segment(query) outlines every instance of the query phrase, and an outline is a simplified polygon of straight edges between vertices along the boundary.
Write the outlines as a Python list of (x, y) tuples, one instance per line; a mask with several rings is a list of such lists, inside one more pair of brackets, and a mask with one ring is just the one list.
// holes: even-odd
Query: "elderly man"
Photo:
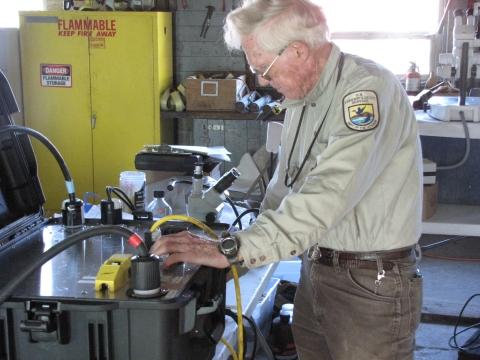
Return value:
[(328, 25), (322, 8), (308, 0), (245, 0), (241, 7), (227, 15), (224, 39), (229, 49), (243, 49), (253, 71), (262, 85), (269, 84), (285, 96), (282, 107), (286, 109), (279, 164), (268, 187), (259, 217), (252, 226), (225, 238), (219, 243), (187, 232), (161, 237), (150, 250), (157, 255), (170, 254), (163, 266), (183, 261), (223, 268), (235, 263), (251, 268), (298, 256), (302, 256), (302, 270), (295, 301), (293, 324), (294, 337), (300, 359), (413, 359), (415, 340), (414, 335), (420, 321), (422, 298), (422, 279), (416, 267), (419, 255), (417, 242), (420, 235), (422, 186), (421, 167), (421, 151), (414, 113), (402, 86), (392, 73), (372, 61), (341, 52), (338, 46), (329, 40)]

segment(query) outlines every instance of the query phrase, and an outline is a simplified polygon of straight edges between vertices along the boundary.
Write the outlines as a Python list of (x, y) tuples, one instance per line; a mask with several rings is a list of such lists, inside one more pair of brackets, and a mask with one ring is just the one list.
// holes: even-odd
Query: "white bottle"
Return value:
[(165, 194), (164, 190), (154, 190), (153, 195), (154, 199), (151, 201), (146, 210), (152, 213), (154, 219), (158, 219), (172, 214), (172, 210), (169, 204), (164, 199)]
[(290, 323), (293, 319), (293, 315), (294, 305), (293, 303), (287, 303), (282, 305), (282, 309), (281, 310), (289, 313), (290, 315)]

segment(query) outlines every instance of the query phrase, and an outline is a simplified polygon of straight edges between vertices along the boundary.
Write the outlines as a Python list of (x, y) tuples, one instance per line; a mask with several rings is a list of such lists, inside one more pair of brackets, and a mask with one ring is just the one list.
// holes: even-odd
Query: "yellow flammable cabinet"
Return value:
[[(33, 12), (20, 12), (20, 33), (25, 125), (38, 131), (47, 137), (62, 154), (74, 182), (76, 195), (81, 199), (86, 192), (94, 192), (104, 199), (106, 186), (119, 186), (120, 171), (134, 170), (134, 155), (146, 144), (168, 143), (172, 141), (171, 125), (160, 122), (160, 96), (173, 83), (172, 60), (172, 15), (167, 12), (93, 12), (65, 11), (51, 12), (37, 11)], [(63, 200), (68, 198), (64, 179), (59, 166), (50, 152), (36, 140), (32, 140), (37, 158), (40, 179), (47, 201), (44, 208), (48, 210), (59, 211)]]

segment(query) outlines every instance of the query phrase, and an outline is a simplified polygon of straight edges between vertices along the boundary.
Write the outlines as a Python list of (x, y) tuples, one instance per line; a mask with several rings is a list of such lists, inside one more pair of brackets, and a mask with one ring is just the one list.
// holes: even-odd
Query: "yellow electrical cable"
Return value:
[(243, 352), (244, 351), (243, 346), (243, 328), (242, 305), (241, 300), (240, 289), (238, 273), (236, 268), (234, 264), (231, 268), (232, 273), (235, 285), (236, 295), (237, 306), (238, 326), (238, 343), (239, 341), (238, 350), (238, 359), (243, 360), (244, 359)]
[[(241, 300), (239, 279), (237, 270), (235, 266), (232, 266), (231, 269), (234, 281), (236, 293), (237, 308), (238, 326), (238, 351), (238, 359), (236, 356), (234, 350), (228, 342), (223, 338), (221, 338), (222, 343), (224, 343), (232, 354), (234, 360), (243, 360), (243, 354), (244, 350), (243, 343), (243, 326), (242, 307)], [(215, 239), (218, 239), (218, 236), (210, 228), (200, 221), (194, 218), (184, 215), (178, 215), (170, 215), (162, 218), (158, 220), (151, 226), (150, 231), (152, 233), (162, 224), (168, 221), (173, 220), (181, 220), (193, 223), (205, 231)]]
[(158, 220), (154, 223), (150, 229), (150, 232), (154, 232), (160, 225), (168, 221), (173, 220), (181, 220), (190, 222), (196, 225), (201, 228), (214, 238), (218, 240), (218, 236), (208, 227), (200, 221), (194, 218), (184, 215), (169, 215)]
[(221, 338), (221, 342), (227, 347), (231, 354), (233, 358), (233, 360), (238, 360), (238, 358), (235, 352), (235, 351), (231, 345), (223, 338)]

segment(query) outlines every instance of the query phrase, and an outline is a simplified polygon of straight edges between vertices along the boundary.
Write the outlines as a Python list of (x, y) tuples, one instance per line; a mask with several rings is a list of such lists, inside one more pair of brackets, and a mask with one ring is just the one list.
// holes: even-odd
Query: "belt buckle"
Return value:
[(318, 261), (322, 256), (320, 249), (320, 247), (317, 243), (309, 248), (307, 255), (308, 260), (311, 261)]

